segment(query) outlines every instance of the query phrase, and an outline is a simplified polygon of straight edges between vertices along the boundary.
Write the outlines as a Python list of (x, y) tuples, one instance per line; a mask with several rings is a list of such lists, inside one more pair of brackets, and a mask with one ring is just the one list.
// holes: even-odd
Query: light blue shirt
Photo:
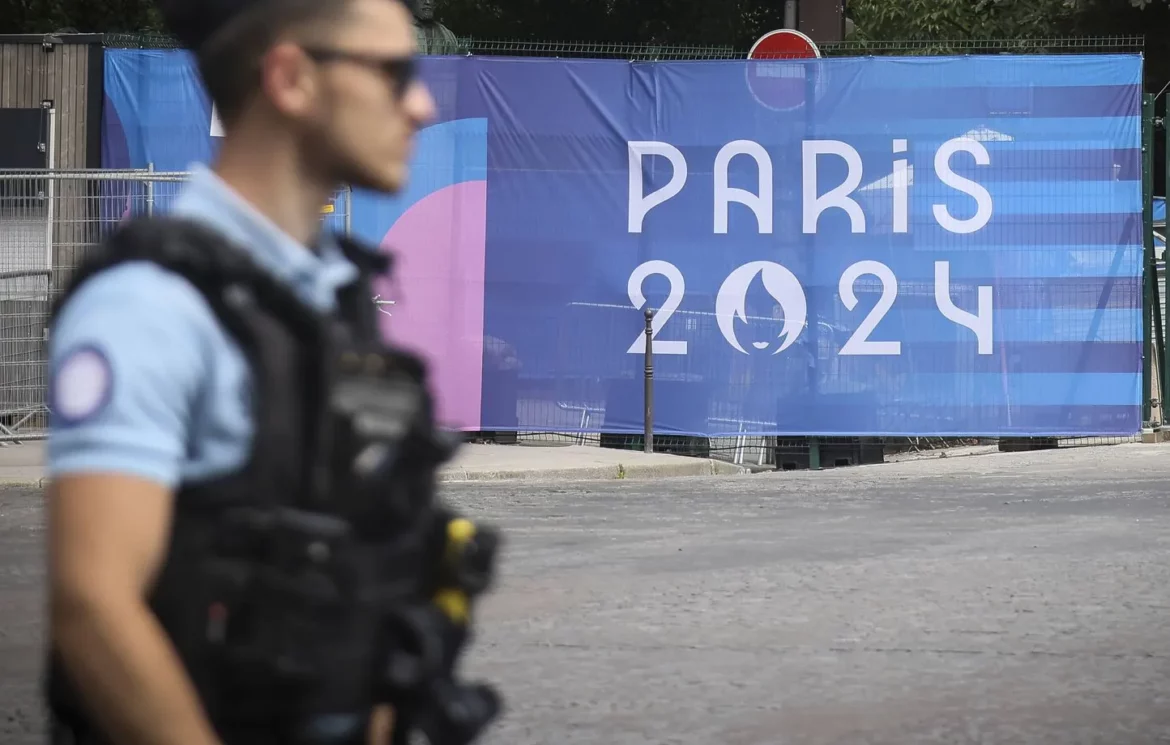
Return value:
[[(241, 466), (251, 446), (250, 373), (242, 353), (197, 289), (180, 276), (147, 262), (129, 262), (103, 272), (83, 285), (62, 309), (50, 339), (49, 403), (53, 415), (48, 450), (49, 476), (81, 473), (114, 472), (146, 478), (171, 487), (185, 480), (198, 481), (224, 474)], [(209, 169), (197, 166), (172, 210), (224, 232), (313, 306), (327, 311), (334, 306), (336, 290), (356, 278), (357, 270), (329, 240), (317, 254), (306, 249), (246, 203)]]

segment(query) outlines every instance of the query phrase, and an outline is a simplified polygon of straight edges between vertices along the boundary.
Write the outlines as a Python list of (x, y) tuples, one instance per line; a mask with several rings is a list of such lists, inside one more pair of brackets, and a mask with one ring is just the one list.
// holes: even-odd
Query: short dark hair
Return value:
[(223, 122), (230, 125), (237, 118), (260, 86), (259, 61), (276, 40), (291, 31), (300, 28), (319, 27), (343, 17), (353, 0), (260, 0), (250, 4), (213, 33), (193, 51), (205, 86)]

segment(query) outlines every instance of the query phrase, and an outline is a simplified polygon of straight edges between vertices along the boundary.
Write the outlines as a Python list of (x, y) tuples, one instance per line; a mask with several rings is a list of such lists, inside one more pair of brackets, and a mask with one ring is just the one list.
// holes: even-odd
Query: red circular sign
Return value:
[(768, 59), (797, 59), (820, 58), (820, 52), (817, 46), (809, 37), (798, 31), (789, 29), (779, 29), (768, 33), (757, 40), (749, 52), (748, 58), (753, 60)]
[(817, 83), (817, 65), (798, 61), (820, 58), (820, 51), (814, 42), (801, 32), (789, 29), (770, 31), (755, 42), (748, 55), (747, 76), (748, 85), (755, 98), (763, 105), (771, 109), (783, 111), (798, 108), (805, 103), (810, 86)]

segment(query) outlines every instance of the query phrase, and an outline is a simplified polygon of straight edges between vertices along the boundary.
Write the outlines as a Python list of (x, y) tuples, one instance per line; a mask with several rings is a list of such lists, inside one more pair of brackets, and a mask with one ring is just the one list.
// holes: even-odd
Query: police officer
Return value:
[[(364, 516), (421, 515), (352, 501), (340, 530), (306, 512), (274, 512), (282, 499), (301, 509), (345, 478), (349, 496), (361, 491), (342, 465), (370, 462), (336, 453), (373, 433), (388, 439), (374, 452), (413, 451), (404, 468), (426, 461), (404, 444), (401, 417), (423, 405), (402, 392), (424, 374), (415, 360), (375, 350), (369, 277), (386, 268), (376, 250), (320, 234), (320, 210), (341, 183), (390, 194), (403, 188), (413, 135), (434, 116), (434, 102), (416, 75), (411, 10), (400, 0), (175, 0), (161, 11), (177, 37), (195, 53), (200, 74), (226, 130), (213, 169), (196, 167), (169, 215), (187, 227), (130, 224), (106, 254), (83, 269), (57, 309), (50, 334), (49, 559), (51, 673), (49, 683), (55, 737), (60, 742), (207, 745), (280, 742), (359, 742), (366, 737), (365, 689), (345, 678), (356, 666), (380, 664), (368, 647), (318, 651), (312, 624), (324, 618), (334, 625), (326, 641), (370, 639), (376, 623), (329, 607), (313, 617), (313, 604), (335, 601), (294, 595), (310, 585), (308, 569), (273, 563), (280, 550), (322, 562), (312, 580), (338, 576), (327, 549)], [(215, 586), (205, 559), (230, 541), (236, 541), (233, 563)], [(311, 731), (289, 726), (290, 716), (314, 712)], [(231, 508), (254, 502), (269, 509), (226, 516)], [(358, 597), (335, 583), (321, 597)], [(334, 356), (339, 343), (360, 343), (366, 347)], [(464, 618), (466, 610), (447, 604), (448, 616)], [(258, 571), (239, 557), (271, 563)], [(391, 654), (394, 644), (383, 639), (378, 654)]]

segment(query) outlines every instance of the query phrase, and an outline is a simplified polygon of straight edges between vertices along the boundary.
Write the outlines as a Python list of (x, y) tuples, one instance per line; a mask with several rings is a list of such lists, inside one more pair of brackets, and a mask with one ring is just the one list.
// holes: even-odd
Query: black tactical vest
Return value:
[[(250, 456), (241, 470), (211, 481), (179, 485), (169, 552), (149, 602), (175, 645), (225, 745), (361, 740), (361, 736), (305, 732), (332, 714), (366, 714), (387, 654), (383, 612), (388, 605), (418, 596), (435, 577), (426, 563), (429, 547), (442, 544), (446, 521), (432, 509), (434, 468), (449, 454), (432, 428), (423, 364), (415, 357), (386, 348), (379, 339), (370, 278), (387, 269), (387, 258), (342, 238), (343, 251), (361, 269), (359, 279), (339, 292), (339, 311), (330, 317), (317, 313), (218, 234), (196, 224), (172, 218), (151, 218), (129, 222), (79, 271), (53, 313), (90, 277), (123, 261), (151, 261), (188, 279), (200, 292), (249, 359), (255, 432)], [(57, 658), (50, 654), (48, 685), (55, 743), (104, 744), (84, 712)]]

